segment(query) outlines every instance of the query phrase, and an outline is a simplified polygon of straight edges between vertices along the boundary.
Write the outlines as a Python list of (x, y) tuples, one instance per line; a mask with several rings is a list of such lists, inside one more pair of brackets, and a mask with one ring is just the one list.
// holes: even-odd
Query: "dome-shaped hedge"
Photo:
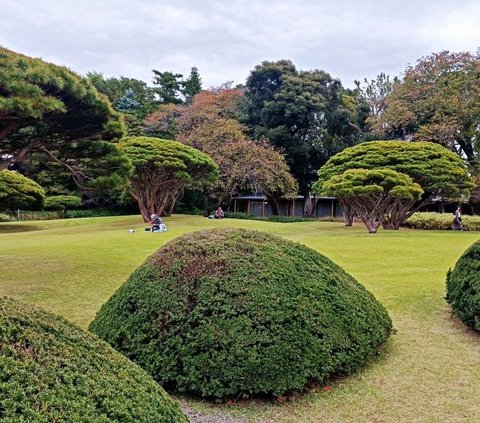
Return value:
[(161, 422), (166, 423), (187, 422), (176, 403), (171, 400), (162, 388), (153, 381), (148, 374), (96, 337), (79, 329), (60, 318), (48, 313), (10, 299), (0, 298), (0, 422), (25, 422), (46, 423), (57, 422), (94, 423)]
[(333, 374), (347, 373), (360, 367), (365, 361), (388, 336), (392, 327), (388, 313), (367, 290), (333, 262), (307, 247), (260, 232), (229, 229), (220, 229), (187, 234), (169, 243), (155, 253), (132, 274), (128, 280), (101, 309), (89, 328), (143, 367), (168, 390), (193, 393), (209, 397), (222, 397), (241, 394), (279, 394), (291, 390), (303, 389), (310, 380), (320, 381)]
[(447, 289), (446, 300), (452, 307), (456, 315), (469, 327), (480, 332), (480, 240), (471, 246), (462, 256), (457, 262), (453, 270), (449, 270), (447, 274)]

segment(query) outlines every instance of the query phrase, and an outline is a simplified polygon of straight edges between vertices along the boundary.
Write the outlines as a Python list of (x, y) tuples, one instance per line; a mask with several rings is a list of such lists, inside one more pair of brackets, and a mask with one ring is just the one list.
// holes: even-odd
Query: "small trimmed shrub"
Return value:
[(247, 213), (241, 212), (226, 212), (225, 215), (226, 218), (242, 219), (247, 220), (256, 220), (257, 218), (255, 215)]
[(172, 401), (161, 387), (154, 382), (145, 372), (92, 334), (84, 332), (60, 318), (12, 299), (0, 298), (0, 421), (5, 422), (24, 422), (47, 423), (56, 422), (95, 423), (123, 423), (140, 422), (186, 423), (187, 419), (182, 414), (177, 404)]
[(469, 327), (480, 332), (480, 240), (471, 246), (462, 256), (457, 262), (453, 270), (448, 270), (446, 283), (447, 287), (446, 300), (452, 307), (456, 315)]
[[(404, 226), (415, 229), (434, 230), (451, 230), (453, 221), (453, 213), (422, 212), (416, 212), (405, 222)], [(462, 215), (462, 223), (465, 231), (480, 231), (480, 216)]]
[(361, 285), (341, 268), (317, 252), (304, 246), (261, 232), (233, 229), (218, 229), (187, 234), (162, 247), (131, 275), (128, 280), (99, 311), (90, 329), (140, 365), (168, 390), (219, 398), (230, 396), (264, 394), (275, 396), (293, 390), (301, 390), (311, 381), (322, 381), (332, 375), (345, 374), (359, 369), (387, 338), (392, 330), (392, 323), (384, 307)]
[(46, 197), (44, 207), (48, 210), (61, 210), (61, 211), (69, 209), (73, 209), (78, 208), (82, 206), (82, 201), (80, 197), (72, 195), (58, 195)]

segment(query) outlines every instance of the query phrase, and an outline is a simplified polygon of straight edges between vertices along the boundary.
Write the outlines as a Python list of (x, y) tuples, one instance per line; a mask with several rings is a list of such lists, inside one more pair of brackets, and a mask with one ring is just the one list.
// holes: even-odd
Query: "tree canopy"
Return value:
[(339, 80), (333, 78), (327, 73), (321, 70), (305, 71), (297, 71), (292, 62), (285, 60), (274, 62), (265, 62), (255, 67), (247, 80), (245, 93), (247, 101), (245, 121), (256, 138), (266, 137), (274, 146), (283, 150), (293, 174), (297, 180), (302, 194), (309, 195), (319, 167), (325, 163), (329, 157), (344, 148), (355, 144), (361, 139), (364, 122), (368, 114), (368, 106), (362, 103), (361, 99), (352, 92), (344, 89)]
[(114, 78), (116, 77), (106, 78), (103, 74), (96, 72), (91, 72), (87, 74), (87, 78), (97, 89), (101, 93), (107, 96), (116, 110), (123, 112), (129, 112), (137, 114), (143, 118), (154, 110), (158, 106), (153, 88), (148, 86), (144, 81), (133, 78), (124, 77)]
[(241, 90), (227, 87), (219, 88), (198, 93), (189, 105), (183, 106), (164, 105), (146, 119), (145, 129), (147, 133), (158, 134), (165, 134), (210, 155), (219, 166), (219, 179), (207, 192), (206, 211), (222, 204), (229, 204), (231, 197), (241, 191), (260, 192), (274, 200), (283, 197), (296, 196), (297, 186), (283, 155), (266, 142), (254, 142), (245, 135), (246, 128), (237, 121), (240, 106), (244, 98)]
[(377, 121), (377, 127), (398, 138), (413, 140), (427, 140), (438, 143), (456, 152), (467, 160), (470, 165), (478, 171), (480, 167), (478, 141), (480, 134), (480, 81), (478, 76), (480, 71), (480, 51), (474, 54), (466, 52), (456, 53), (444, 51), (419, 59), (415, 65), (407, 67), (402, 80), (395, 83), (390, 94), (386, 97), (386, 108)]
[(189, 77), (188, 76), (185, 80), (182, 74), (175, 73), (168, 71), (162, 72), (154, 69), (153, 71), (154, 75), (153, 80), (154, 85), (153, 90), (157, 96), (159, 104), (181, 104), (190, 103), (194, 96), (201, 91), (202, 88), (200, 75), (196, 67), (192, 67)]
[(185, 187), (200, 188), (211, 185), (215, 182), (218, 176), (217, 166), (211, 158), (198, 150), (175, 141), (167, 140), (151, 137), (126, 137), (118, 144), (130, 160), (134, 169), (130, 179), (129, 192), (138, 203), (142, 215), (146, 221), (150, 220), (150, 214), (155, 213), (162, 216), (167, 210), (171, 212), (176, 201), (183, 193)]
[(101, 138), (105, 140), (115, 139), (123, 135), (124, 127), (121, 117), (115, 112), (106, 98), (98, 94), (97, 90), (83, 79), (66, 68), (47, 63), (41, 60), (28, 57), (0, 47), (0, 168), (6, 168), (12, 162), (22, 162), (32, 151), (60, 151), (66, 146), (86, 140)]
[(24, 176), (17, 172), (4, 169), (5, 170), (0, 170), (0, 210), (17, 209), (17, 208), (28, 209), (38, 209), (42, 208), (45, 198), (45, 193), (42, 187), (32, 180)]
[(115, 141), (124, 134), (124, 126), (122, 117), (115, 112), (107, 98), (99, 94), (92, 85), (68, 69), (0, 48), (0, 169), (11, 167), (24, 170), (32, 179), (47, 163), (58, 163), (70, 175), (84, 193), (89, 191), (96, 184), (109, 182), (122, 183), (130, 168), (125, 158), (121, 153), (110, 141)]
[[(473, 186), (470, 176), (462, 160), (459, 156), (438, 144), (427, 142), (386, 141), (373, 141), (364, 143), (346, 149), (332, 157), (318, 172), (319, 179), (316, 185), (317, 192), (321, 192), (325, 183), (335, 175), (339, 175), (350, 169), (390, 169), (407, 175), (423, 189), (424, 193), (418, 202), (412, 200), (411, 207), (407, 208), (403, 207), (392, 211), (389, 218), (384, 221), (384, 226), (396, 229), (414, 212), (420, 208), (436, 200), (459, 200), (463, 197), (468, 197), (470, 191)], [(343, 211), (349, 213), (348, 205)]]

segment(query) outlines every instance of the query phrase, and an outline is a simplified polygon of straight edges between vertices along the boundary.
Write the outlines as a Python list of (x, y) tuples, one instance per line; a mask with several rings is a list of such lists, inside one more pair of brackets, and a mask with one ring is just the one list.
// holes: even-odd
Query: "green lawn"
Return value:
[[(9, 295), (44, 307), (86, 328), (100, 306), (140, 263), (163, 243), (185, 232), (199, 229), (223, 226), (243, 227), (267, 231), (307, 245), (324, 254), (342, 266), (368, 288), (388, 309), (398, 332), (389, 341), (382, 356), (371, 363), (360, 373), (332, 382), (332, 391), (316, 390), (301, 396), (295, 401), (280, 405), (263, 402), (248, 402), (229, 408), (228, 413), (244, 415), (253, 420), (262, 419), (278, 422), (477, 422), (480, 415), (480, 336), (467, 330), (453, 318), (444, 300), (445, 274), (469, 245), (480, 238), (479, 233), (402, 230), (369, 235), (363, 226), (347, 228), (338, 223), (313, 222), (284, 224), (241, 220), (214, 221), (199, 217), (177, 216), (167, 219), (168, 232), (156, 234), (144, 233), (141, 219), (135, 216), (0, 224), (0, 295)], [(204, 403), (189, 401), (194, 407), (209, 408)], [(133, 234), (128, 232), (129, 227), (138, 230)]]

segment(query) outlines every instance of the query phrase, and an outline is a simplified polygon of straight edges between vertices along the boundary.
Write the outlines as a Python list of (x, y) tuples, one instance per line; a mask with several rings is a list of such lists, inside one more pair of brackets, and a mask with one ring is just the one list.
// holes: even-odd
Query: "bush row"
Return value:
[[(435, 230), (452, 230), (453, 214), (447, 213), (425, 212), (416, 212), (405, 222), (404, 226), (414, 229)], [(476, 216), (462, 215), (462, 223), (465, 231), (480, 231), (480, 216)]]
[(52, 220), (66, 218), (80, 218), (99, 217), (116, 216), (124, 214), (123, 212), (107, 209), (81, 209), (77, 210), (70, 210), (64, 211), (60, 210), (50, 211), (13, 211), (9, 213), (0, 213), (0, 222), (26, 221)]
[(335, 218), (319, 218), (296, 216), (286, 216), (274, 215), (266, 217), (261, 217), (253, 215), (253, 214), (237, 212), (235, 213), (230, 212), (226, 213), (226, 218), (244, 219), (253, 220), (257, 220), (273, 222), (282, 223), (307, 222), (318, 221), (337, 221), (342, 220)]

